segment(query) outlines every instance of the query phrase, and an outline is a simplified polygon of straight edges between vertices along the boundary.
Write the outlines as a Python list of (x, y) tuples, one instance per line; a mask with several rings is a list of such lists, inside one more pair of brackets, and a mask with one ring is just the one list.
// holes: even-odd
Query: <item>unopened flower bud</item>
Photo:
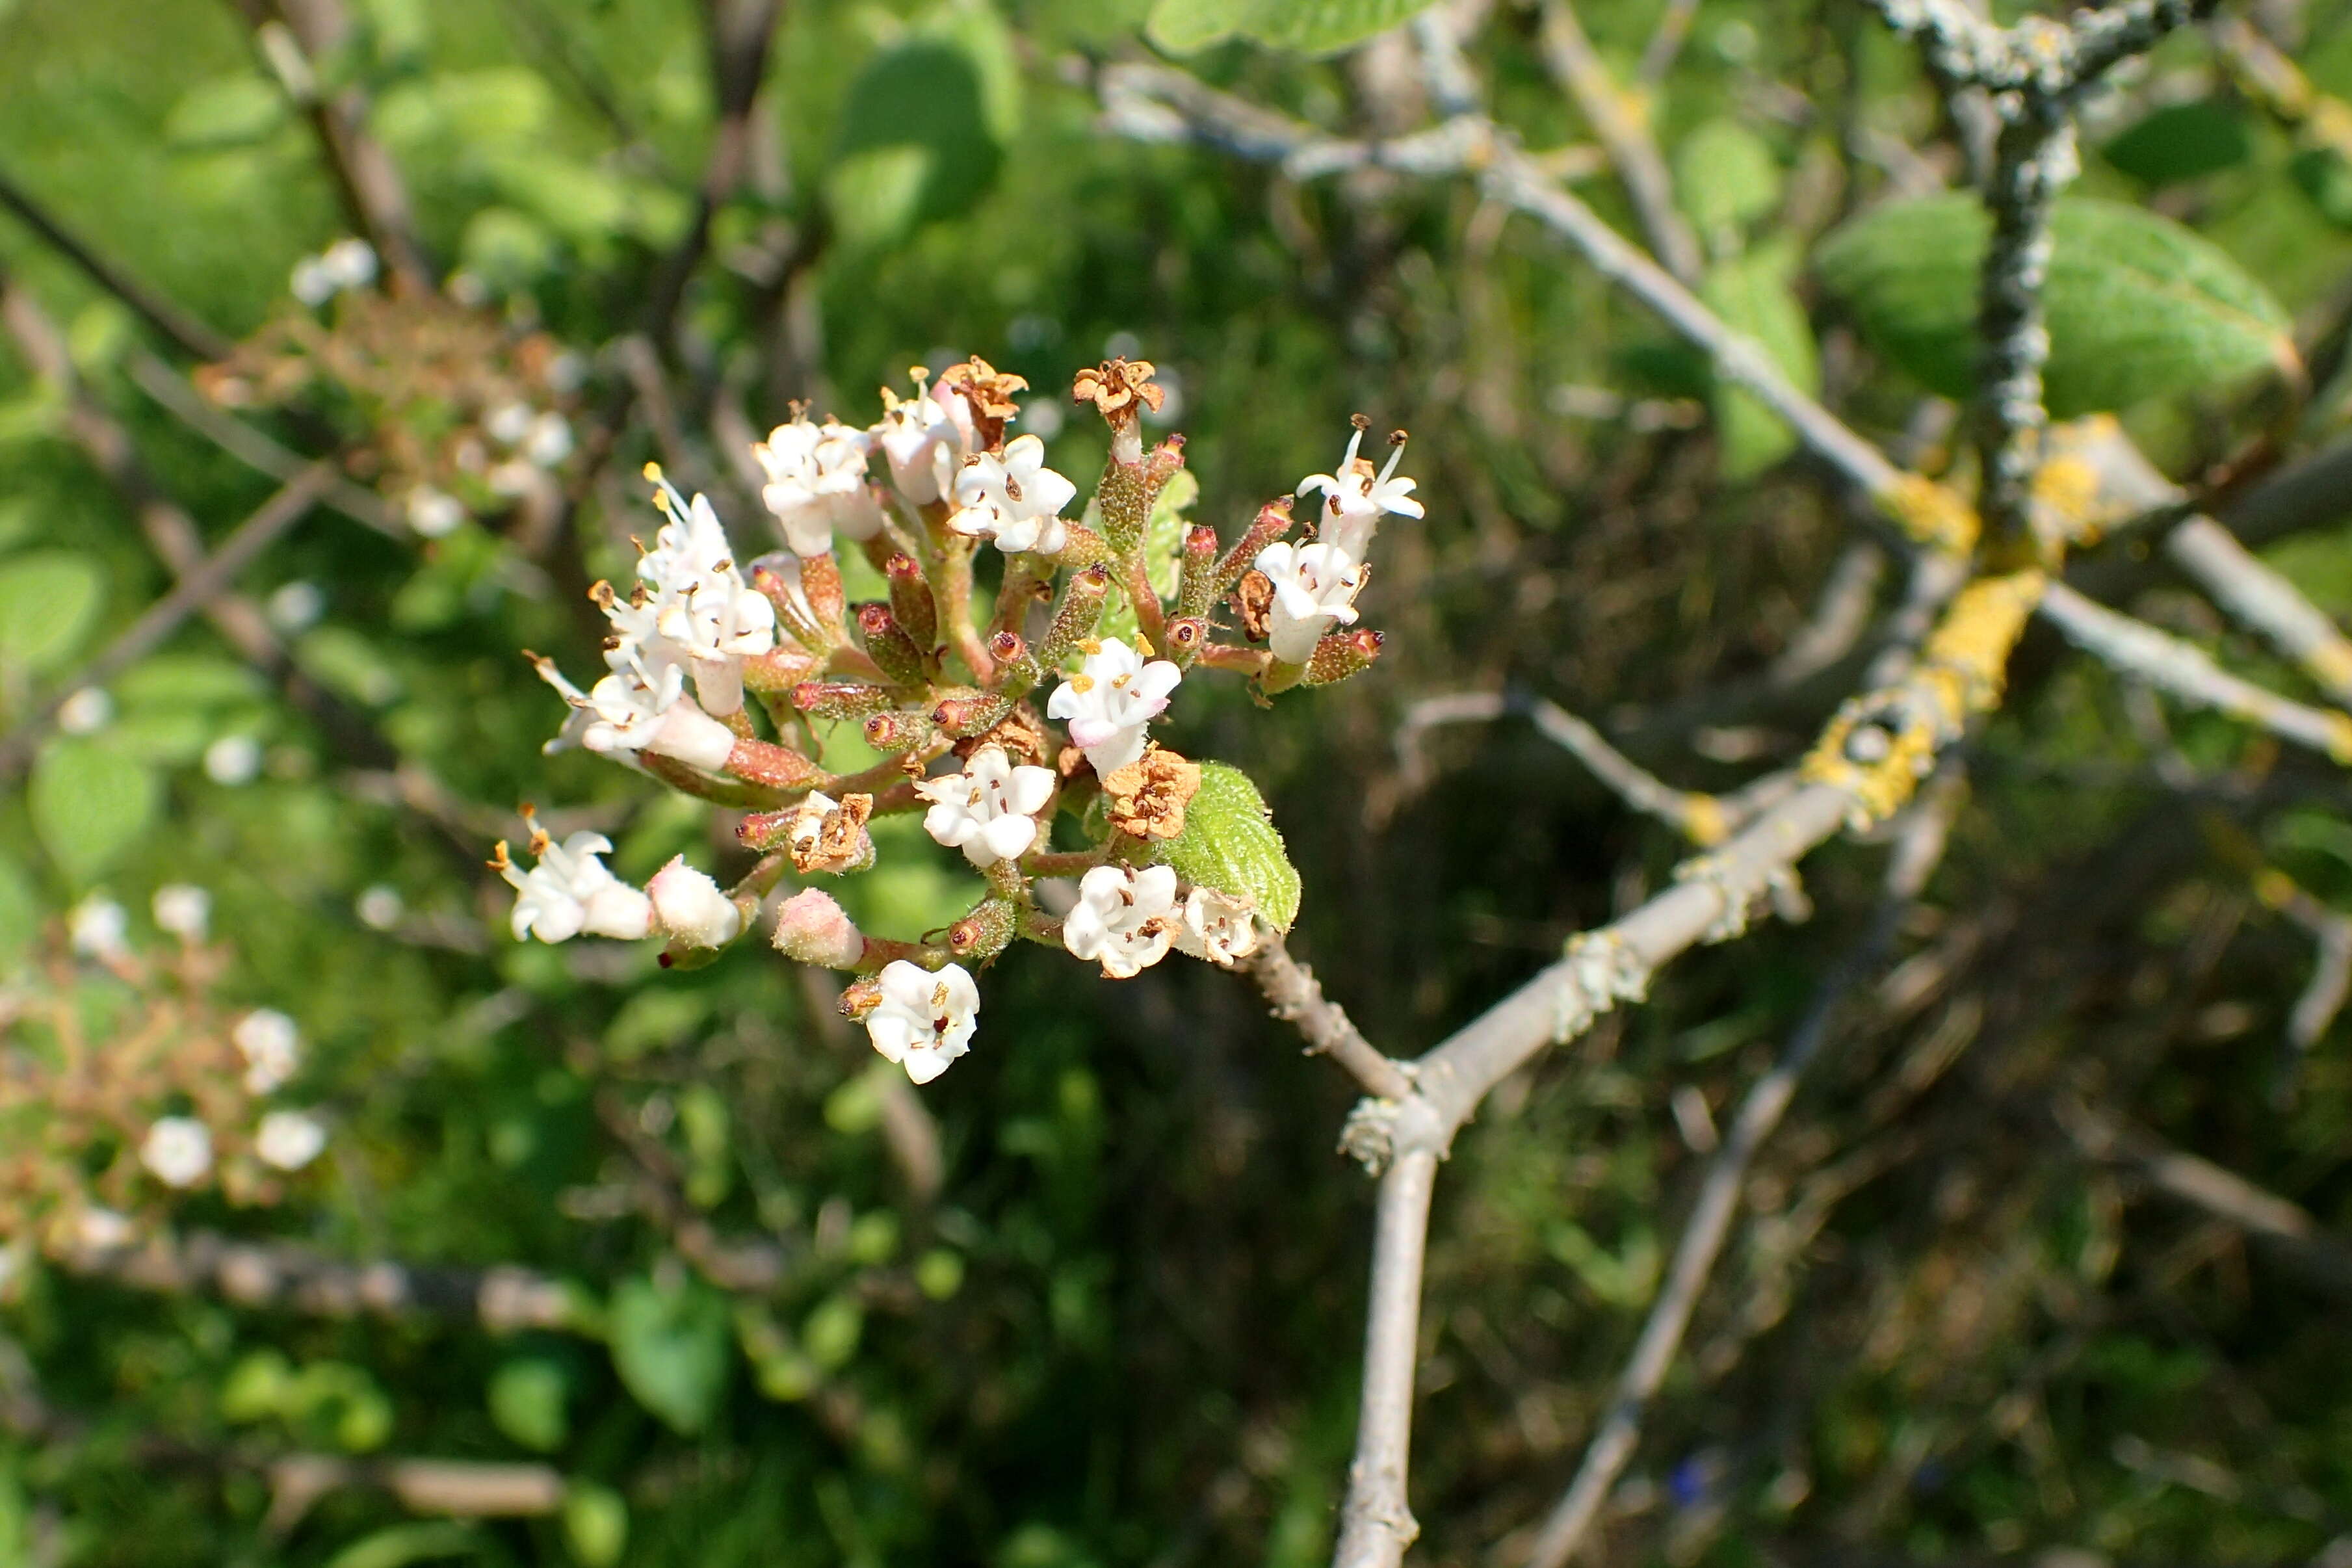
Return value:
[(939, 613), (933, 592), (919, 563), (904, 552), (892, 555), (886, 568), (890, 607), (900, 626), (917, 648), (927, 657), (938, 642)]
[(702, 711), (690, 701), (674, 702), (661, 718), (657, 729), (643, 749), (656, 755), (670, 757), (704, 773), (716, 773), (726, 770), (738, 742), (737, 734), (726, 724)]
[(684, 862), (682, 856), (675, 858), (656, 873), (645, 889), (652, 903), (656, 926), (675, 941), (692, 949), (720, 949), (740, 933), (742, 912), (709, 876)]
[(794, 647), (781, 645), (767, 653), (747, 657), (741, 664), (741, 679), (744, 689), (765, 697), (784, 694), (800, 683), (817, 667), (817, 657)]
[(845, 593), (837, 563), (831, 553), (801, 559), (802, 588), (821, 625), (830, 628), (839, 628), (845, 612)]
[(1042, 668), (1058, 668), (1082, 641), (1091, 637), (1110, 587), (1110, 574), (1101, 566), (1094, 566), (1074, 574), (1066, 586), (1051, 627), (1035, 654)]
[(1383, 633), (1368, 628), (1360, 628), (1345, 634), (1325, 637), (1318, 643), (1300, 683), (1309, 686), (1332, 684), (1361, 672), (1377, 659), (1384, 642)]
[(861, 720), (886, 710), (891, 703), (891, 694), (884, 688), (859, 682), (811, 680), (795, 685), (791, 695), (792, 706), (817, 720), (829, 721)]
[(950, 927), (947, 940), (950, 951), (959, 958), (984, 960), (993, 957), (1009, 944), (1014, 933), (1015, 906), (1007, 900), (992, 898), (981, 903), (965, 917)]
[(754, 739), (734, 740), (723, 771), (744, 782), (778, 788), (790, 788), (807, 781), (816, 771), (814, 763), (797, 752), (782, 746)]
[(1218, 538), (1213, 528), (1197, 525), (1188, 531), (1183, 542), (1177, 605), (1178, 615), (1190, 617), (1205, 617), (1215, 595)]
[(884, 997), (878, 978), (869, 975), (860, 978), (845, 987), (839, 1000), (838, 1010), (844, 1017), (861, 1023), (878, 1007)]
[(1266, 547), (1282, 538), (1293, 526), (1291, 497), (1285, 497), (1263, 505), (1248, 531), (1218, 562), (1212, 598), (1230, 591)]
[(1169, 621), (1163, 630), (1167, 656), (1181, 668), (1189, 667), (1208, 642), (1208, 621), (1202, 616), (1182, 616)]
[(1001, 629), (990, 637), (989, 650), (998, 666), (991, 688), (1008, 700), (1016, 700), (1031, 690), (1043, 678), (1043, 667), (1030, 652), (1026, 641), (1016, 633)]
[[(822, 889), (805, 889), (778, 907), (773, 946), (793, 960), (828, 968), (847, 969), (861, 957), (866, 940), (836, 900)], [(847, 1016), (859, 1016), (849, 1012), (849, 997), (845, 994), (843, 1010)]]
[(898, 684), (919, 687), (927, 682), (922, 651), (900, 625), (888, 605), (875, 602), (857, 605), (857, 621), (860, 637), (867, 653), (888, 679)]
[(891, 710), (873, 715), (865, 721), (862, 733), (868, 745), (885, 753), (897, 753), (915, 750), (929, 742), (934, 733), (933, 721), (929, 713), (908, 710)]
[(934, 708), (931, 717), (939, 731), (955, 738), (968, 737), (988, 730), (1003, 720), (1011, 710), (1013, 702), (1007, 698), (998, 693), (982, 692), (955, 695), (943, 700)]

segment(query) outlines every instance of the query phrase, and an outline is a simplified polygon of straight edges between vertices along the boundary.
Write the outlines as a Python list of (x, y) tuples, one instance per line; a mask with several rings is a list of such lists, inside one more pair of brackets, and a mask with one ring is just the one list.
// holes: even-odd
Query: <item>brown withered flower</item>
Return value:
[(1106, 775), (1102, 781), (1108, 821), (1115, 829), (1137, 837), (1171, 839), (1184, 832), (1186, 806), (1201, 787), (1201, 766), (1165, 748), (1155, 746), (1141, 758)]
[(1018, 411), (1011, 394), (1029, 389), (1025, 377), (998, 371), (976, 354), (966, 363), (950, 366), (941, 373), (936, 384), (935, 397), (951, 395), (963, 396), (971, 411), (976, 433), (983, 447), (992, 451), (1002, 447), (1005, 423)]
[(992, 727), (980, 733), (956, 742), (952, 749), (955, 755), (965, 760), (982, 748), (995, 746), (1003, 749), (1015, 765), (1053, 766), (1055, 750), (1040, 720), (1025, 704), (1016, 707)]
[(803, 802), (793, 820), (787, 844), (793, 867), (803, 875), (823, 872), (840, 874), (865, 868), (874, 863), (875, 850), (867, 827), (874, 803), (871, 795), (849, 794), (836, 803), (821, 793), (812, 792)]
[(1243, 574), (1231, 595), (1231, 602), (1240, 620), (1244, 636), (1253, 643), (1265, 643), (1269, 637), (1271, 610), (1275, 595), (1274, 584), (1265, 574), (1253, 568)]
[(1162, 407), (1165, 392), (1152, 382), (1156, 368), (1150, 362), (1119, 357), (1077, 372), (1073, 382), (1073, 401), (1081, 403), (1093, 402), (1106, 419), (1115, 426), (1131, 422), (1137, 416), (1135, 405), (1139, 403), (1155, 414)]

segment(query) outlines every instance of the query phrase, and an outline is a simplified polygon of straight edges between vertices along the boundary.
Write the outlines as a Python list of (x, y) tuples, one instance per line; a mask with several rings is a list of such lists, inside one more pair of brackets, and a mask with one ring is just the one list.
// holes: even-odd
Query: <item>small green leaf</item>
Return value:
[[(1730, 326), (1758, 342), (1789, 379), (1808, 395), (1819, 390), (1819, 363), (1811, 326), (1803, 307), (1789, 286), (1789, 259), (1766, 248), (1715, 265), (1702, 281), (1701, 296)], [(1718, 382), (1713, 395), (1725, 478), (1737, 480), (1749, 479), (1780, 461), (1797, 447), (1796, 433), (1749, 393)]]
[(2295, 184), (2326, 221), (2340, 228), (2352, 229), (2352, 163), (2332, 147), (2316, 146), (2302, 149), (2290, 160), (2289, 172)]
[(992, 97), (983, 65), (959, 37), (917, 36), (878, 53), (853, 82), (842, 112), (824, 191), (838, 227), (852, 244), (878, 247), (896, 244), (919, 223), (959, 216), (979, 202), (993, 180), (1003, 156), (995, 126), (1013, 112), (1001, 89)]
[(2229, 105), (2213, 100), (2167, 105), (2149, 113), (2105, 144), (2101, 153), (2113, 166), (2150, 186), (2198, 178), (2242, 163), (2252, 154), (2252, 140), (2242, 115)]
[(619, 1494), (607, 1488), (576, 1480), (567, 1488), (562, 1514), (565, 1541), (572, 1554), (586, 1568), (610, 1568), (620, 1561), (627, 1542), (629, 1517), (625, 1502)]
[[(2062, 202), (2054, 213), (2053, 254), (2044, 295), (2052, 346), (2045, 378), (2049, 411), (2059, 419), (2129, 406), (2152, 397), (2210, 387), (2297, 363), (2286, 315), (2271, 295), (2219, 247), (2168, 219), (2131, 205), (2085, 198)], [(1888, 205), (1856, 219), (1829, 236), (1816, 258), (1817, 270), (1880, 350), (1932, 389), (1949, 396), (1966, 397), (1973, 387), (1978, 275), (1990, 222), (1974, 196), (1955, 194)]]
[(1674, 177), (1677, 202), (1703, 240), (1712, 248), (1738, 249), (1738, 239), (1748, 226), (1777, 209), (1780, 199), (1783, 175), (1771, 144), (1738, 120), (1726, 117), (1703, 121), (1681, 140), (1674, 154)]
[(42, 551), (18, 555), (0, 563), (0, 601), (10, 608), (0, 619), (0, 668), (37, 673), (65, 663), (79, 650), (96, 620), (103, 601), (105, 582), (100, 564), (90, 556), (61, 551)]
[(1240, 770), (1218, 763), (1202, 763), (1201, 789), (1187, 806), (1185, 832), (1159, 847), (1159, 859), (1174, 868), (1184, 882), (1253, 899), (1258, 915), (1278, 931), (1287, 931), (1296, 917), (1301, 893), (1300, 878), (1286, 858), (1281, 837), (1255, 784)]
[(160, 811), (163, 788), (156, 772), (108, 746), (86, 741), (61, 739), (44, 746), (35, 763), (28, 789), (32, 818), (38, 838), (71, 884), (86, 886), (111, 866), (145, 833)]
[(1146, 36), (1157, 47), (1175, 55), (1191, 53), (1228, 37), (1241, 28), (1254, 6), (1251, 0), (1156, 0), (1146, 24)]
[(724, 1301), (706, 1289), (685, 1280), (667, 1288), (650, 1279), (637, 1279), (623, 1282), (613, 1294), (608, 1322), (610, 1348), (620, 1379), (638, 1403), (681, 1434), (693, 1434), (707, 1425), (723, 1395), (730, 1366), (729, 1320)]
[(287, 122), (287, 98), (277, 86), (257, 75), (241, 73), (200, 82), (183, 94), (164, 119), (165, 141), (179, 148), (210, 150), (251, 145), (265, 141)]
[(836, 1293), (819, 1304), (803, 1324), (801, 1340), (809, 1357), (820, 1370), (833, 1371), (847, 1363), (855, 1354), (862, 1335), (863, 1310), (856, 1298), (845, 1293)]
[(153, 656), (132, 666), (110, 684), (111, 691), (125, 710), (141, 706), (212, 708), (237, 705), (257, 699), (263, 692), (262, 681), (249, 666), (232, 660), (198, 654), (169, 655)]
[(373, 1532), (329, 1558), (326, 1568), (405, 1568), (409, 1564), (475, 1553), (482, 1542), (472, 1528), (449, 1521), (403, 1524)]
[(486, 1394), (490, 1415), (501, 1433), (520, 1446), (539, 1452), (551, 1452), (561, 1447), (568, 1436), (567, 1384), (562, 1369), (552, 1361), (532, 1358), (508, 1362), (494, 1373)]

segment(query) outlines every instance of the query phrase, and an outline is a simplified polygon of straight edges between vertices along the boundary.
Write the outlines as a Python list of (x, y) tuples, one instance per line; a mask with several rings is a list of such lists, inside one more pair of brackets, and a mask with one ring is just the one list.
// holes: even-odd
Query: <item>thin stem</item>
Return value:
[(190, 358), (213, 362), (226, 357), (234, 348), (230, 340), (102, 258), (5, 174), (0, 172), (0, 203), (43, 240)]
[(1293, 1025), (1307, 1040), (1307, 1055), (1327, 1054), (1350, 1073), (1367, 1092), (1389, 1100), (1401, 1100), (1412, 1092), (1412, 1081), (1401, 1065), (1370, 1044), (1339, 1005), (1328, 999), (1311, 970), (1290, 957), (1280, 933), (1262, 929), (1259, 947), (1240, 964), (1258, 984), (1275, 1016)]

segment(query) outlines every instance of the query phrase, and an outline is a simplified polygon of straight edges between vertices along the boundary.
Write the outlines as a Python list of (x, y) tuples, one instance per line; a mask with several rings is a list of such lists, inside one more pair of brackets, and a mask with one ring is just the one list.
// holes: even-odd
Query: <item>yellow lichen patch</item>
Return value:
[(1683, 797), (1682, 830), (1692, 842), (1702, 847), (1714, 847), (1728, 837), (1729, 827), (1728, 817), (1720, 801), (1711, 795), (1694, 794)]
[(1907, 537), (1924, 545), (1948, 553), (1963, 554), (1974, 548), (1981, 530), (1976, 510), (1950, 489), (1916, 473), (1906, 473), (1873, 498), (1880, 509)]

